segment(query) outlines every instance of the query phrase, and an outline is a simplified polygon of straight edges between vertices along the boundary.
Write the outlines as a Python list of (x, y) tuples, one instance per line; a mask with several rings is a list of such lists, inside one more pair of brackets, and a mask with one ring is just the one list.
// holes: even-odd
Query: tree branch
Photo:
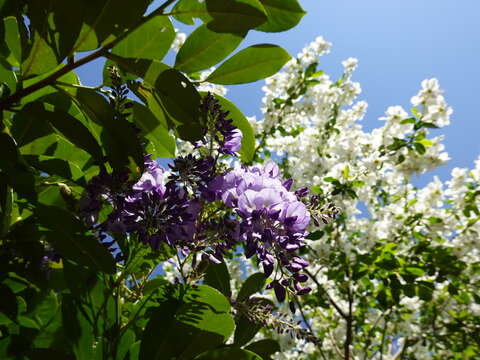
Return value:
[(306, 272), (309, 277), (314, 281), (317, 286), (318, 287), (323, 289), (327, 297), (327, 298), (331, 304), (339, 314), (340, 316), (346, 320), (347, 319), (347, 315), (345, 313), (333, 300), (328, 293), (318, 281), (314, 275), (307, 269), (302, 270), (305, 272)]

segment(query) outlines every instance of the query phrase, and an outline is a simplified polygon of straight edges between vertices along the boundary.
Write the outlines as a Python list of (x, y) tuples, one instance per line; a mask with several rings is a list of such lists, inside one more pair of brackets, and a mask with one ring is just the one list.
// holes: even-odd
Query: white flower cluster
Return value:
[[(412, 254), (420, 236), (431, 245), (440, 249), (451, 249), (459, 261), (470, 266), (464, 270), (470, 286), (478, 289), (480, 277), (472, 265), (480, 263), (480, 195), (480, 159), (476, 163), (475, 170), (453, 169), (451, 180), (443, 184), (437, 177), (425, 187), (417, 190), (409, 181), (411, 175), (423, 173), (444, 164), (449, 158), (442, 143), (443, 136), (430, 137), (430, 132), (449, 124), (452, 110), (445, 101), (437, 79), (423, 80), (419, 93), (410, 99), (414, 108), (411, 115), (400, 106), (389, 107), (381, 119), (384, 125), (370, 132), (364, 131), (359, 123), (366, 113), (368, 103), (356, 100), (361, 91), (360, 85), (350, 79), (357, 66), (357, 59), (349, 58), (343, 62), (344, 72), (337, 82), (322, 72), (310, 71), (319, 61), (319, 57), (329, 51), (331, 44), (319, 37), (286, 65), (285, 70), (266, 80), (262, 120), (249, 119), (258, 134), (266, 133), (266, 148), (280, 156), (285, 156), (286, 169), (298, 186), (312, 186), (320, 189), (340, 207), (344, 216), (341, 225), (334, 225), (320, 240), (310, 241), (312, 272), (331, 302), (346, 312), (349, 304), (339, 283), (329, 277), (332, 266), (332, 254), (345, 254), (352, 264), (358, 257), (371, 252), (376, 247), (393, 242), (399, 255), (408, 256)], [(407, 352), (419, 359), (449, 358), (454, 350), (434, 344), (424, 336), (432, 330), (426, 326), (424, 311), (430, 304), (416, 297), (403, 297), (398, 305), (387, 310), (363, 303), (373, 290), (368, 286), (381, 285), (376, 279), (368, 283), (348, 283), (349, 288), (356, 296), (352, 303), (354, 313), (363, 319), (364, 328), (355, 335), (357, 343), (352, 346), (352, 358), (364, 359), (368, 350), (376, 349), (369, 358), (397, 359), (401, 352)], [(342, 358), (346, 327), (342, 316), (331, 308), (316, 307), (305, 309), (309, 323), (322, 338), (322, 350), (327, 359)], [(436, 283), (432, 295), (432, 304), (442, 304), (437, 321), (445, 326), (455, 317), (451, 313), (464, 309), (468, 314), (478, 314), (480, 305), (473, 301), (463, 303), (449, 294), (448, 282)], [(307, 347), (300, 341), (286, 348), (277, 359), (319, 358), (316, 347)], [(438, 274), (430, 274), (417, 281), (433, 282)], [(435, 334), (443, 333), (446, 329), (433, 329)]]

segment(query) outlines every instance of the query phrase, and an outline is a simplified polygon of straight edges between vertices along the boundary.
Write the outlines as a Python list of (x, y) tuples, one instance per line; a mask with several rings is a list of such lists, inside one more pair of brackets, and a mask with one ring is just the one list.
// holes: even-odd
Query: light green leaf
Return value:
[(207, 22), (212, 19), (208, 12), (204, 0), (179, 0), (176, 4), (170, 13), (177, 20), (185, 24), (190, 25), (194, 25), (194, 18), (201, 18), (203, 22)]
[(212, 31), (204, 24), (199, 27), (190, 34), (176, 56), (175, 64), (175, 68), (186, 73), (190, 73), (206, 69), (216, 64), (221, 61), (234, 51), (244, 38), (246, 33), (239, 34), (231, 33), (220, 33)]
[(128, 58), (138, 58), (156, 60), (161, 60), (166, 54), (175, 38), (175, 32), (169, 18), (164, 16), (158, 16), (153, 18), (135, 30), (117, 44), (112, 50), (113, 54)]
[(54, 50), (49, 45), (46, 41), (38, 32), (34, 32), (33, 39), (33, 44), (29, 54), (25, 61), (22, 64), (21, 68), (23, 77), (28, 77), (34, 75), (42, 74), (47, 72), (53, 69), (58, 65), (56, 56)]
[(265, 78), (274, 74), (282, 68), (282, 67), (291, 57), (284, 49), (278, 46), (269, 44), (259, 44), (244, 49), (227, 60), (207, 78), (206, 81), (213, 83), (226, 85), (237, 84), (252, 82)]
[(162, 115), (155, 116), (150, 109), (139, 103), (135, 102), (132, 108), (133, 121), (135, 122), (142, 131), (142, 133), (149, 142), (146, 148), (147, 153), (152, 153), (154, 158), (159, 157), (174, 157), (176, 145), (175, 140), (170, 134), (168, 130), (165, 117), (162, 120), (163, 113), (159, 113)]
[(10, 16), (3, 19), (4, 24), (5, 38), (5, 42), (7, 46), (10, 51), (10, 53), (6, 59), (11, 65), (15, 67), (19, 67), (22, 59), (22, 53), (21, 42), (18, 24), (16, 17)]
[(259, 0), (266, 11), (268, 17), (266, 22), (255, 28), (257, 30), (268, 32), (279, 32), (287, 30), (297, 25), (301, 19), (305, 14), (305, 12), (300, 5), (297, 0)]

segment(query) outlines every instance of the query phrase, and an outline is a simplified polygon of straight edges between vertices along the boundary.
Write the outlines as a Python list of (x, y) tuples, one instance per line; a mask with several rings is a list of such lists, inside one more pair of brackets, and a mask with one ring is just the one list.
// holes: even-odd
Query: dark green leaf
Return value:
[(281, 69), (284, 64), (292, 57), (282, 48), (278, 46), (269, 44), (260, 44), (251, 46), (239, 52), (227, 60), (207, 78), (206, 81), (218, 84), (222, 84), (226, 85), (253, 82), (265, 78), (274, 74)]
[(166, 121), (169, 127), (175, 129), (181, 139), (191, 141), (196, 141), (200, 139), (203, 133), (202, 128), (202, 120), (200, 112), (200, 108), (201, 96), (189, 80), (178, 71), (160, 62), (156, 61), (141, 59), (134, 60), (130, 59), (125, 59), (115, 56), (108, 56), (113, 60), (125, 71), (137, 75), (145, 80), (145, 84), (130, 84), (130, 88), (147, 104), (149, 109), (160, 121)]
[(102, 129), (101, 138), (107, 154), (108, 159), (114, 169), (121, 171), (126, 167), (132, 168), (135, 164), (142, 171), (144, 160), (142, 147), (133, 127), (128, 121), (122, 118), (114, 116), (114, 112), (112, 106), (108, 103), (104, 97), (92, 90), (81, 88), (76, 92), (76, 97), (85, 112), (93, 122), (97, 123)]
[(138, 22), (150, 3), (150, 0), (138, 0), (134, 1), (128, 0), (87, 0), (87, 3), (83, 6), (83, 10), (81, 16), (83, 23), (80, 33), (74, 47), (74, 51), (83, 51), (92, 50), (111, 41), (121, 34), (127, 29), (131, 28)]
[(116, 268), (115, 262), (109, 251), (92, 235), (85, 235), (88, 233), (86, 228), (82, 222), (67, 212), (54, 206), (40, 205), (35, 208), (35, 214), (39, 224), (53, 231), (44, 233), (47, 239), (61, 255), (88, 267), (100, 270), (107, 273), (113, 273)]
[(224, 342), (229, 337), (233, 330), (234, 324), (233, 320), (229, 313), (230, 307), (228, 300), (218, 291), (206, 285), (185, 288), (182, 284), (175, 287), (169, 287), (165, 289), (164, 299), (159, 306), (153, 310), (142, 337), (139, 360), (154, 360), (174, 358), (181, 360), (191, 359), (200, 353), (216, 347)]
[(207, 268), (204, 279), (204, 283), (218, 290), (228, 298), (232, 297), (231, 296), (230, 281), (230, 276), (226, 264), (223, 262), (219, 264), (210, 263)]
[(237, 297), (237, 301), (242, 301), (248, 299), (252, 295), (263, 290), (266, 280), (266, 276), (262, 273), (256, 273), (248, 277), (242, 285)]
[(6, 133), (0, 133), (0, 170), (4, 171), (8, 184), (17, 191), (20, 196), (36, 203), (37, 195), (34, 189), (34, 179), (33, 174), (29, 171), (27, 167), (21, 160), (15, 141)]
[(46, 120), (60, 133), (69, 141), (74, 145), (81, 149), (82, 149), (91, 154), (97, 161), (101, 162), (103, 157), (102, 151), (94, 136), (90, 132), (80, 121), (67, 113), (39, 103), (32, 103), (32, 110), (36, 116)]
[(297, 25), (305, 13), (305, 12), (300, 5), (297, 0), (260, 0), (267, 14), (267, 21), (254, 29), (267, 32), (278, 32), (287, 30)]
[(215, 32), (223, 32), (236, 33), (243, 32), (256, 27), (265, 22), (267, 18), (265, 10), (258, 0), (206, 0), (206, 5), (209, 15), (214, 19), (208, 23), (208, 27)]
[(418, 154), (422, 155), (425, 154), (426, 150), (425, 146), (422, 144), (418, 142), (413, 143), (414, 147)]
[(196, 357), (195, 360), (222, 360), (229, 359), (234, 360), (232, 359), (239, 360), (263, 360), (258, 355), (250, 351), (244, 349), (233, 347), (226, 347), (206, 352)]
[(12, 320), (15, 320), (17, 316), (18, 310), (17, 300), (15, 295), (9, 287), (4, 284), (0, 284), (0, 292), (3, 296), (0, 296), (0, 313), (2, 313)]
[(158, 16), (153, 18), (135, 30), (117, 44), (112, 50), (113, 53), (119, 56), (130, 58), (137, 58), (157, 60), (161, 60), (167, 53), (175, 37), (175, 32), (169, 18), (164, 16)]
[(167, 123), (162, 110), (157, 111), (157, 116), (154, 115), (150, 109), (139, 103), (135, 102), (132, 108), (133, 122), (142, 130), (142, 134), (150, 141), (146, 148), (147, 153), (153, 154), (155, 158), (160, 157), (166, 158), (175, 156), (175, 146), (176, 148), (175, 139), (170, 134), (167, 125)]
[(57, 175), (62, 177), (66, 179), (70, 179), (75, 181), (79, 179), (83, 176), (83, 171), (75, 163), (66, 161), (52, 156), (38, 155), (24, 155), (23, 157), (28, 164), (37, 169), (51, 175)]
[(259, 355), (264, 360), (268, 360), (272, 359), (272, 355), (276, 353), (281, 351), (280, 344), (279, 346), (278, 342), (272, 339), (263, 339), (248, 345), (245, 349), (253, 352)]
[(234, 345), (240, 347), (248, 343), (257, 333), (261, 328), (261, 324), (253, 323), (249, 320), (242, 314), (236, 321), (236, 325), (234, 335)]
[(116, 359), (114, 360), (124, 360), (125, 357), (130, 348), (134, 343), (136, 338), (135, 334), (132, 330), (128, 329), (123, 333), (123, 334), (119, 341), (119, 343), (117, 349)]
[(190, 34), (176, 56), (175, 67), (183, 72), (190, 73), (206, 69), (220, 62), (236, 49), (247, 33), (235, 34), (237, 33), (218, 33), (211, 30), (204, 24), (199, 27)]
[(84, 313), (80, 310), (75, 297), (70, 294), (64, 294), (62, 301), (62, 316), (64, 333), (68, 340), (68, 345), (72, 348), (75, 355), (75, 359), (80, 360), (91, 360), (93, 359), (94, 330), (88, 319), (85, 317)]

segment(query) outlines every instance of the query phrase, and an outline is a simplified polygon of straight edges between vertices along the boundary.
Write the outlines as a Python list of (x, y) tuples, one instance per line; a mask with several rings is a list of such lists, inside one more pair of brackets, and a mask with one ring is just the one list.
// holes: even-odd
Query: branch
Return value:
[(55, 80), (69, 72), (91, 61), (103, 56), (119, 42), (122, 40), (132, 32), (155, 16), (162, 14), (166, 7), (167, 7), (177, 0), (167, 0), (167, 1), (151, 13), (143, 18), (133, 27), (119, 36), (114, 40), (91, 54), (84, 57), (76, 61), (69, 57), (67, 64), (47, 77), (13, 94), (5, 99), (0, 105), (0, 111), (6, 109), (15, 104), (24, 97), (38, 90), (55, 82)]
[(318, 287), (323, 289), (328, 299), (331, 304), (340, 315), (340, 316), (346, 320), (347, 319), (347, 315), (345, 313), (333, 300), (325, 289), (324, 290), (321, 284), (320, 284), (316, 278), (308, 269), (304, 269), (303, 271), (307, 273), (312, 280), (314, 281), (317, 286)]
[[(312, 335), (314, 334), (313, 330), (305, 315), (301, 304), (297, 297), (295, 297), (295, 302), (299, 309), (302, 317), (303, 322), (304, 322)], [(322, 357), (322, 359), (327, 360), (320, 346), (316, 346), (319, 350)], [(318, 345), (320, 344), (315, 344)]]

